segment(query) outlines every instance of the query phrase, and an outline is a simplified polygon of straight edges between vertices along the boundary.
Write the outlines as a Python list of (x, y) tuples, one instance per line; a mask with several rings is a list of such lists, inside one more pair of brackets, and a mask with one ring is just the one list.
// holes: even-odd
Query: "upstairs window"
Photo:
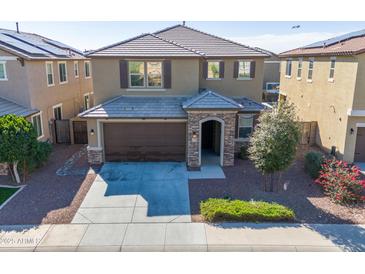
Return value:
[(298, 80), (302, 78), (302, 63), (303, 59), (301, 58), (299, 58), (298, 61), (297, 74), (297, 78)]
[(314, 59), (312, 58), (310, 58), (308, 62), (308, 73), (307, 77), (308, 81), (310, 81), (311, 82), (313, 78), (314, 61)]
[(147, 67), (148, 83), (148, 87), (162, 87), (162, 63), (160, 62), (147, 62)]
[(162, 88), (162, 62), (158, 61), (145, 62), (143, 61), (130, 61), (128, 66), (129, 72), (129, 87), (139, 87), (144, 88), (142, 87), (155, 88)]
[(5, 81), (9, 79), (7, 79), (6, 66), (6, 61), (0, 61), (0, 81)]
[(242, 139), (246, 139), (249, 138), (253, 131), (253, 115), (251, 114), (247, 114), (243, 115), (239, 115), (238, 128), (238, 138)]
[(291, 77), (292, 69), (292, 60), (290, 59), (289, 58), (286, 62), (286, 69), (285, 76), (287, 77)]
[(90, 61), (85, 61), (84, 66), (85, 74), (85, 78), (90, 78), (91, 76), (91, 66)]
[(58, 63), (59, 71), (59, 78), (60, 84), (67, 83), (68, 79), (67, 81), (67, 69), (66, 62), (60, 62)]
[(86, 110), (90, 108), (90, 96), (89, 94), (85, 94), (84, 97), (84, 110)]
[(330, 66), (329, 77), (329, 81), (333, 81), (334, 80), (335, 68), (336, 62), (336, 58), (334, 57), (332, 57), (330, 61)]
[(46, 62), (46, 72), (47, 82), (47, 86), (54, 86), (54, 79), (53, 66), (53, 62)]
[(144, 73), (145, 71), (144, 66), (144, 62), (132, 61), (130, 62), (129, 63), (129, 79), (130, 87), (144, 87), (145, 85), (145, 77)]
[(78, 78), (79, 76), (79, 66), (78, 61), (75, 61), (74, 64), (74, 72), (75, 78)]
[(218, 61), (208, 61), (208, 68), (207, 75), (207, 79), (220, 79), (220, 62)]
[(249, 61), (239, 61), (238, 78), (244, 79), (251, 78), (251, 62)]

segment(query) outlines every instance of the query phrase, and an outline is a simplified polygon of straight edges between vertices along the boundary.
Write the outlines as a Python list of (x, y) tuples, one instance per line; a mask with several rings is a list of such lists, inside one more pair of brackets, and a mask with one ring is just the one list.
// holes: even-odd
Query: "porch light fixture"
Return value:
[(354, 129), (352, 127), (350, 130), (350, 135), (353, 135), (354, 133)]
[(192, 138), (196, 139), (197, 137), (197, 132), (193, 131), (192, 136)]
[(90, 135), (93, 136), (95, 134), (94, 129), (91, 129), (90, 131)]

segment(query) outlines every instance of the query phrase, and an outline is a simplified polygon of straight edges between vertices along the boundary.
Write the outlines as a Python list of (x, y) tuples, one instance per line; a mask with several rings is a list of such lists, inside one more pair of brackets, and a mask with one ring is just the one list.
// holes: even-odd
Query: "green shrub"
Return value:
[(200, 203), (200, 208), (201, 214), (205, 220), (210, 222), (227, 221), (242, 221), (246, 222), (275, 221), (289, 221), (294, 219), (295, 217), (294, 211), (282, 205), (275, 203), (271, 203), (259, 201), (228, 200), (224, 199), (211, 198)]
[(322, 153), (314, 151), (312, 151), (305, 154), (305, 162), (304, 167), (305, 165), (305, 171), (314, 179), (318, 178), (321, 168), (321, 166), (324, 160)]
[(248, 159), (248, 146), (244, 145), (243, 144), (240, 148), (239, 158), (244, 160)]

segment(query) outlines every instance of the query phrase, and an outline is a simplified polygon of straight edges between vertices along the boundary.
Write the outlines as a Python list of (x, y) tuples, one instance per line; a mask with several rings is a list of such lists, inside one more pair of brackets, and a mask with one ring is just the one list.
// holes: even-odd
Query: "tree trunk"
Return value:
[(16, 182), (19, 184), (21, 183), (17, 167), (18, 163), (16, 160), (14, 163), (13, 161), (13, 171)]

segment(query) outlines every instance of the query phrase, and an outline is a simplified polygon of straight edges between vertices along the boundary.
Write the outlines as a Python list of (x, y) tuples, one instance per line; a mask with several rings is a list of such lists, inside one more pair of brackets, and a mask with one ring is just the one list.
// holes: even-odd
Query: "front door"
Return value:
[(358, 128), (357, 129), (357, 134), (355, 150), (355, 157), (354, 161), (357, 162), (365, 162), (365, 127), (360, 127)]

